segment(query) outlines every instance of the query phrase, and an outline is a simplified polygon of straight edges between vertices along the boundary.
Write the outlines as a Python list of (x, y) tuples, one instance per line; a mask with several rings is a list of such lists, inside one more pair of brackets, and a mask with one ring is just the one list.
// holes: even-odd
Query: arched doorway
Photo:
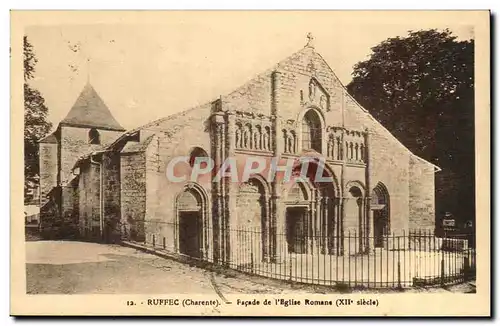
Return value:
[(285, 202), (286, 207), (285, 216), (287, 239), (289, 252), (298, 253), (308, 253), (311, 249), (315, 252), (319, 251), (324, 254), (335, 254), (340, 247), (341, 229), (338, 208), (336, 181), (332, 171), (320, 157), (309, 157), (294, 168), (293, 174), (298, 176), (288, 191)]
[(203, 232), (206, 210), (206, 199), (202, 190), (197, 187), (192, 186), (188, 186), (178, 196), (176, 201), (177, 211), (177, 221), (178, 247), (179, 253), (198, 258), (203, 258), (204, 238)]
[(305, 183), (297, 180), (289, 191), (286, 199), (287, 205), (285, 214), (286, 232), (287, 243), (289, 252), (302, 254), (307, 252), (308, 234), (310, 227), (309, 217), (310, 211), (310, 198)]
[(373, 212), (374, 236), (374, 247), (383, 248), (385, 245), (386, 239), (390, 232), (390, 205), (389, 194), (385, 185), (379, 182), (376, 186), (372, 191), (371, 208)]

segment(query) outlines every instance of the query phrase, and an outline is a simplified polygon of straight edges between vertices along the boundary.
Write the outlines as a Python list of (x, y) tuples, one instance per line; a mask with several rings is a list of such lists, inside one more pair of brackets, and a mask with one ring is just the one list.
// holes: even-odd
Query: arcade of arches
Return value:
[[(333, 182), (313, 182), (318, 165), (310, 162), (306, 177), (297, 178), (289, 184), (282, 184), (281, 196), (273, 196), (273, 185), (260, 175), (254, 175), (246, 182), (238, 185), (235, 193), (235, 211), (231, 215), (228, 227), (217, 230), (217, 220), (209, 208), (210, 204), (206, 192), (201, 186), (194, 184), (187, 187), (177, 196), (176, 203), (177, 229), (175, 233), (178, 253), (205, 259), (217, 245), (224, 242), (224, 236), (228, 239), (227, 249), (229, 258), (237, 256), (240, 263), (257, 259), (264, 261), (273, 261), (288, 253), (338, 255), (366, 252), (369, 248), (384, 247), (384, 237), (389, 233), (389, 195), (385, 186), (380, 182), (371, 192), (372, 204), (368, 207), (369, 201), (366, 197), (364, 185), (359, 182), (347, 182), (343, 196), (338, 185), (338, 180), (328, 165), (324, 170), (327, 176), (332, 178)], [(303, 167), (298, 165), (297, 170)]]

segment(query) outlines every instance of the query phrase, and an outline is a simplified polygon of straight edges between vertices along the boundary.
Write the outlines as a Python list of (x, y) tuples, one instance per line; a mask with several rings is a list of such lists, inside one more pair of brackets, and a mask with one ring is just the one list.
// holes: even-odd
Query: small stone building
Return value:
[[(78, 229), (74, 226), (78, 225), (80, 217), (99, 221), (102, 206), (98, 198), (99, 194), (99, 175), (93, 177), (92, 173), (99, 173), (99, 168), (93, 165), (99, 164), (91, 160), (92, 167), (88, 167), (92, 178), (80, 178), (74, 172), (74, 164), (83, 156), (106, 147), (119, 137), (125, 130), (114, 118), (105, 104), (91, 85), (87, 84), (67, 115), (59, 124), (56, 131), (41, 140), (39, 145), (40, 159), (40, 188), (41, 228), (44, 233), (50, 236), (78, 236)], [(89, 197), (85, 196), (92, 193)]]
[[(416, 229), (434, 230), (434, 165), (414, 155), (352, 98), (320, 54), (309, 44), (233, 91), (213, 101), (125, 132), (91, 86), (87, 85), (66, 118), (59, 125), (58, 129), (40, 143), (42, 207), (42, 225), (48, 230), (61, 230), (61, 234), (110, 241), (124, 240), (152, 242), (173, 252), (215, 261), (231, 261), (248, 246), (240, 230), (252, 230), (258, 234), (259, 257), (279, 259), (283, 252), (305, 253), (315, 250), (334, 255), (344, 254), (348, 247), (360, 252), (388, 245), (386, 235)], [(277, 158), (297, 158), (311, 153), (323, 159), (326, 173), (334, 181), (326, 183), (316, 183), (308, 174), (286, 184), (263, 173), (252, 175), (246, 182), (232, 182), (228, 177), (218, 180), (211, 175), (200, 181), (173, 182), (165, 169), (173, 158), (186, 156), (190, 158), (184, 169), (190, 170), (196, 157), (211, 157), (218, 168), (228, 157), (240, 161), (250, 157)], [(356, 243), (351, 244), (348, 235), (356, 233)]]

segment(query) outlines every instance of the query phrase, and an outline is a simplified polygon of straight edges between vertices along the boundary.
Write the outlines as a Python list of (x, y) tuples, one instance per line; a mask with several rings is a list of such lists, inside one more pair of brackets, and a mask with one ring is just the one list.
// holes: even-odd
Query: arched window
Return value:
[(93, 128), (89, 130), (88, 137), (88, 143), (91, 144), (100, 144), (100, 135), (97, 129)]
[(283, 136), (284, 148), (284, 152), (287, 153), (288, 147), (288, 133), (286, 129), (284, 129), (282, 130)]
[(321, 122), (319, 117), (317, 113), (313, 110), (309, 110), (304, 116), (302, 124), (302, 145), (303, 149), (312, 149), (316, 151), (321, 153), (322, 137), (322, 133)]
[[(189, 161), (189, 165), (192, 167), (194, 167), (196, 162), (196, 158), (204, 158), (208, 157), (208, 154), (203, 149), (199, 147), (195, 147), (191, 152)], [(200, 164), (199, 168), (203, 169), (206, 168), (207, 164), (206, 160), (201, 162), (199, 162)]]
[(374, 247), (382, 247), (387, 246), (387, 239), (390, 233), (390, 199), (388, 191), (385, 185), (379, 182), (376, 186), (372, 191), (371, 206), (373, 212), (374, 234)]

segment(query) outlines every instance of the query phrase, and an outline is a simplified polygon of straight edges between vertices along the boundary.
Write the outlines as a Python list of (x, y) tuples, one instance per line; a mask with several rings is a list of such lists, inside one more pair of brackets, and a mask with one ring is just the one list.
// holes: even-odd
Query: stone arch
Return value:
[[(339, 239), (341, 231), (341, 224), (338, 196), (339, 192), (337, 180), (332, 170), (323, 160), (319, 160), (315, 157), (308, 157), (308, 165), (307, 174), (296, 177), (293, 183), (289, 185), (286, 193), (284, 202), (285, 206), (285, 226), (287, 237), (288, 250), (291, 252), (302, 253), (306, 253), (312, 250), (319, 250), (323, 253), (333, 254), (337, 252), (337, 248), (340, 248)], [(314, 179), (317, 169), (319, 165), (322, 165), (324, 173), (332, 178), (330, 181), (323, 182)], [(295, 172), (299, 171), (302, 172), (303, 161), (295, 167)]]
[(285, 201), (290, 202), (298, 203), (300, 202), (304, 203), (310, 201), (312, 197), (312, 187), (309, 182), (301, 178), (296, 178), (295, 182), (291, 183), (287, 189), (285, 189)]
[(362, 197), (364, 197), (366, 192), (366, 189), (364, 185), (361, 181), (357, 180), (350, 180), (352, 181), (348, 181), (345, 185), (344, 192), (347, 193), (353, 187), (355, 187), (359, 189), (361, 193)]
[(323, 136), (324, 122), (322, 119), (322, 115), (316, 110), (311, 108), (306, 111), (302, 117), (301, 124), (301, 134), (302, 150), (309, 150), (311, 149), (319, 153), (322, 153), (322, 144)]
[(323, 182), (317, 183), (319, 200), (318, 224), (317, 229), (319, 230), (318, 234), (321, 240), (320, 243), (321, 252), (331, 254), (339, 254), (341, 245), (340, 241), (342, 230), (342, 222), (340, 218), (339, 203), (340, 191), (338, 181), (331, 167), (323, 160), (318, 163), (323, 165), (324, 173), (322, 174), (332, 178), (332, 182)]
[(196, 146), (196, 147), (191, 148), (189, 152), (189, 164), (192, 168), (194, 166), (196, 158), (200, 158), (204, 157), (205, 158), (209, 157), (206, 151), (201, 147)]
[(95, 128), (91, 128), (88, 133), (88, 143), (91, 144), (95, 144), (97, 145), (101, 144), (99, 131)]
[(390, 233), (390, 198), (388, 190), (386, 186), (382, 182), (378, 182), (376, 186), (373, 188), (371, 196), (371, 208), (373, 212), (373, 221), (374, 243), (374, 247), (383, 247), (386, 245), (386, 241), (387, 237)]
[[(333, 170), (330, 166), (322, 157), (308, 156), (301, 158), (304, 160), (297, 160), (298, 164), (293, 167), (292, 174), (296, 176), (293, 180), (301, 182), (307, 185), (308, 198), (312, 200), (314, 196), (314, 193), (326, 187), (330, 187), (331, 193), (336, 198), (340, 196), (340, 190), (338, 180)], [(315, 179), (318, 167), (324, 171), (322, 176), (326, 180), (317, 180)], [(304, 176), (302, 170), (304, 162), (308, 162), (308, 168)]]
[(238, 257), (246, 257), (254, 262), (266, 260), (269, 256), (271, 249), (273, 239), (271, 237), (272, 233), (270, 221), (270, 207), (269, 203), (270, 193), (270, 186), (263, 176), (259, 174), (254, 174), (245, 182), (239, 186), (237, 201), (237, 213), (238, 219), (237, 223), (244, 233), (234, 239), (238, 242), (237, 248), (240, 252)]
[(344, 207), (345, 215), (345, 223), (348, 229), (349, 245), (348, 245), (351, 252), (356, 252), (363, 251), (366, 247), (368, 243), (368, 235), (365, 209), (365, 195), (366, 193), (365, 188), (360, 181), (350, 181), (346, 183), (345, 192), (345, 203)]
[(288, 130), (286, 129), (282, 129), (283, 148), (285, 154), (286, 152), (287, 154), (288, 144), (288, 139), (289, 141), (288, 134)]
[(256, 173), (258, 174), (254, 174), (250, 175), (249, 180), (251, 179), (255, 179), (256, 180), (262, 185), (263, 189), (264, 192), (266, 196), (270, 196), (271, 190), (270, 184), (268, 182), (263, 175)]
[(324, 175), (325, 173), (327, 177), (331, 177), (332, 179), (331, 185), (332, 185), (335, 197), (340, 197), (340, 188), (338, 179), (330, 165), (325, 161), (323, 160), (319, 160), (320, 164), (322, 165), (324, 170)]
[(204, 188), (196, 183), (188, 182), (179, 193), (175, 196), (175, 210), (176, 214), (174, 234), (175, 248), (177, 252), (196, 258), (208, 257), (208, 236), (207, 231), (209, 228), (209, 198)]

